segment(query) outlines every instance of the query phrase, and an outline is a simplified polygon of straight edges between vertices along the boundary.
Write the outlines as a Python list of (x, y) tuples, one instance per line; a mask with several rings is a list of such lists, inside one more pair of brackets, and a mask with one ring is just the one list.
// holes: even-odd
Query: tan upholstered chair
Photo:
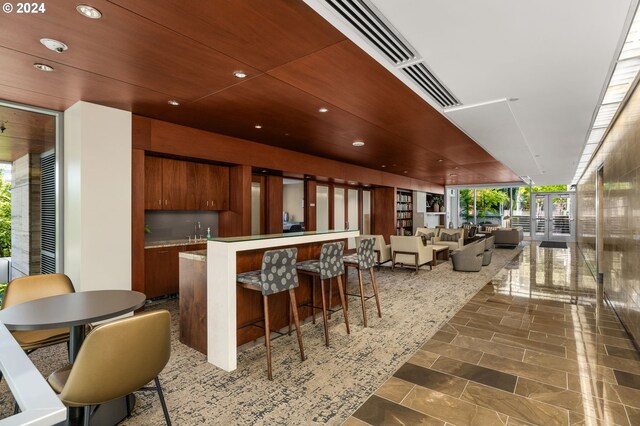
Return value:
[(392, 262), (392, 269), (394, 269), (396, 264), (404, 265), (415, 267), (416, 271), (423, 265), (429, 263), (431, 268), (431, 263), (433, 259), (433, 250), (431, 245), (424, 245), (421, 238), (418, 236), (391, 236)]
[[(23, 303), (42, 298), (75, 292), (75, 291), (70, 279), (64, 274), (47, 274), (45, 275), (34, 275), (17, 278), (10, 282), (6, 289), (2, 306), (3, 309)], [(29, 353), (39, 348), (69, 341), (69, 328), (59, 328), (57, 329), (29, 330), (21, 331), (12, 331), (12, 335), (25, 351)]]
[[(88, 426), (92, 406), (99, 405), (128, 395), (136, 390), (154, 390), (158, 392), (167, 425), (171, 424), (158, 377), (170, 358), (171, 345), (170, 338), (170, 313), (165, 310), (158, 310), (129, 317), (101, 325), (88, 334), (81, 347), (74, 364), (59, 369), (50, 375), (48, 382), (65, 405), (72, 407), (84, 407), (84, 422)], [(155, 381), (155, 387), (143, 387), (151, 381)]]
[(483, 259), (482, 266), (487, 266), (491, 263), (492, 255), (494, 248), (494, 242), (495, 238), (494, 236), (490, 236), (490, 237), (484, 239), (485, 245), (483, 256)]
[[(451, 251), (455, 250), (462, 249), (464, 245), (464, 229), (460, 228), (455, 229), (441, 229), (438, 235), (435, 239), (435, 245), (447, 245)], [(450, 240), (443, 240), (445, 233), (448, 237), (448, 235), (458, 234), (458, 238), (452, 241)]]
[(360, 246), (360, 242), (364, 239), (375, 238), (374, 249), (376, 264), (380, 265), (390, 261), (391, 259), (391, 245), (386, 243), (385, 238), (381, 235), (360, 235), (362, 236), (355, 237), (356, 249)]

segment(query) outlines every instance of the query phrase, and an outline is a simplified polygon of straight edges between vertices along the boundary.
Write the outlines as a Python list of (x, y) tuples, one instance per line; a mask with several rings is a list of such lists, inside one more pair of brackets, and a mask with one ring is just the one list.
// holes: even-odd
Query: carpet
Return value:
[(568, 247), (566, 242), (546, 241), (544, 241), (540, 243), (539, 247), (542, 248), (554, 248), (567, 249)]
[[(272, 345), (274, 381), (270, 383), (266, 377), (266, 363), (264, 346), (260, 345), (240, 353), (236, 372), (227, 373), (207, 363), (205, 356), (179, 342), (177, 300), (154, 304), (149, 308), (168, 309), (172, 312), (172, 357), (160, 377), (173, 424), (181, 425), (209, 425), (340, 424), (353, 412), (499, 271), (522, 251), (522, 245), (516, 250), (495, 249), (492, 263), (477, 273), (453, 272), (450, 262), (442, 262), (430, 272), (426, 266), (417, 272), (400, 267), (394, 273), (388, 268), (381, 268), (377, 273), (383, 318), (377, 318), (374, 299), (367, 301), (368, 328), (363, 327), (358, 298), (350, 299), (350, 336), (346, 333), (341, 313), (334, 314), (329, 323), (332, 347), (324, 347), (321, 321), (314, 325), (308, 322), (301, 327), (308, 360), (300, 362), (295, 334), (274, 340)], [(164, 421), (156, 393), (137, 393), (138, 400), (133, 415), (122, 425), (163, 425)], [(64, 344), (34, 352), (30, 357), (45, 376), (66, 363), (66, 348)], [(0, 385), (0, 419), (11, 414), (14, 401), (4, 381)], [(350, 291), (356, 291), (357, 281), (354, 271), (349, 280)], [(365, 285), (371, 293), (367, 279)]]

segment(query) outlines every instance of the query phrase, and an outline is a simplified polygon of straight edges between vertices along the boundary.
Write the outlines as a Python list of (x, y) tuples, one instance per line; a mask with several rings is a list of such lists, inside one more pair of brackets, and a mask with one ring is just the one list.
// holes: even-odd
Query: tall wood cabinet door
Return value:
[(179, 247), (167, 247), (163, 248), (145, 249), (145, 293), (147, 298), (151, 298), (178, 293), (179, 289), (179, 271), (178, 267), (179, 261), (178, 255), (179, 251)]
[(162, 162), (161, 158), (146, 156), (144, 161), (145, 167), (145, 198), (144, 202), (145, 210), (156, 210), (164, 208), (163, 204), (162, 183), (163, 181)]
[(187, 186), (188, 190), (186, 196), (186, 210), (205, 210), (206, 204), (206, 193), (208, 190), (209, 181), (205, 179), (206, 173), (203, 173), (203, 169), (209, 167), (205, 164), (190, 162), (187, 163)]
[(229, 210), (229, 168), (222, 166), (208, 166), (209, 170), (208, 174), (209, 178), (209, 191), (207, 209), (210, 210)]
[(186, 209), (187, 201), (187, 193), (188, 189), (187, 182), (187, 162), (183, 161), (168, 159), (162, 159), (163, 163), (162, 183), (163, 191), (163, 210), (182, 210)]

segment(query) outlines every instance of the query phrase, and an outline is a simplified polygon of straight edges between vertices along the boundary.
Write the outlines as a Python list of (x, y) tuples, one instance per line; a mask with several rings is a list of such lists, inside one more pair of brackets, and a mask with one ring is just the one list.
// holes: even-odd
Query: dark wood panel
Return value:
[(191, 190), (188, 191), (187, 180), (187, 169), (188, 163), (184, 161), (162, 158), (162, 182), (163, 204), (163, 210), (183, 210), (187, 204), (187, 192), (191, 192)]
[(157, 157), (146, 157), (143, 162), (144, 172), (144, 210), (158, 210), (163, 209), (164, 200), (162, 187), (163, 177), (162, 159)]
[(305, 211), (304, 209), (305, 217), (304, 221), (305, 223), (305, 231), (315, 231), (317, 223), (317, 205), (316, 207), (317, 199), (317, 184), (315, 181), (307, 180), (305, 184)]
[(219, 214), (219, 236), (224, 237), (251, 235), (251, 182), (252, 178), (251, 171), (251, 166), (245, 165), (241, 165), (229, 168), (229, 210), (223, 211)]
[(137, 115), (132, 115), (132, 146), (134, 149), (149, 150), (151, 143), (151, 124), (152, 120), (148, 118)]
[(159, 8), (156, 0), (138, 0), (134, 2), (123, 0), (110, 0), (117, 4), (177, 32), (259, 69), (266, 70), (314, 52), (344, 39), (342, 34), (301, 1), (279, 0), (262, 1), (248, 0), (211, 0), (191, 3), (186, 8), (183, 0), (165, 0)]
[(372, 234), (381, 235), (385, 238), (386, 243), (390, 243), (390, 235), (396, 235), (396, 188), (376, 188), (372, 190), (372, 209), (373, 213), (372, 230)]
[(144, 242), (145, 206), (144, 207), (145, 193), (145, 154), (143, 150), (133, 149), (132, 152), (132, 222), (131, 227), (132, 235), (131, 239), (132, 243), (132, 290), (145, 293)]
[(207, 279), (206, 262), (180, 258), (179, 261), (179, 286), (180, 298), (179, 302), (180, 310), (180, 341), (186, 345), (199, 351), (205, 354), (207, 353)]
[(209, 210), (227, 210), (229, 207), (229, 167), (210, 165), (207, 168), (207, 172), (209, 184), (208, 185), (209, 190), (207, 196), (207, 200), (206, 208)]
[(283, 232), (283, 178), (280, 176), (268, 176), (266, 179), (266, 232), (267, 234)]

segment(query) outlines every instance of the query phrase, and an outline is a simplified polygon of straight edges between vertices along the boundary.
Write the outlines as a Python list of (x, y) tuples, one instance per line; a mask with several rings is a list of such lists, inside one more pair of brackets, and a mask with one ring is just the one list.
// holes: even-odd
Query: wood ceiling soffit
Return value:
[[(345, 36), (320, 16), (302, 1), (280, 0), (261, 1), (249, 0), (214, 0), (190, 2), (187, 8), (183, 0), (163, 0), (162, 7), (158, 7), (157, 0), (111, 0), (111, 2), (196, 41), (260, 70), (265, 71), (289, 62), (344, 40)], [(243, 19), (228, 19), (231, 15)]]
[[(196, 99), (236, 83), (237, 79), (232, 74), (234, 70), (241, 69), (255, 76), (259, 71), (239, 61), (118, 6), (103, 0), (96, 0), (91, 4), (104, 14), (100, 20), (87, 19), (76, 12), (74, 6), (48, 8), (47, 13), (26, 16), (15, 14), (3, 21), (3, 30), (0, 34), (0, 45), (53, 61), (75, 68), (88, 71), (98, 75), (108, 75), (113, 79), (165, 94), (165, 98)], [(62, 55), (48, 50), (37, 41), (45, 35), (49, 37), (59, 39), (72, 47)]]

